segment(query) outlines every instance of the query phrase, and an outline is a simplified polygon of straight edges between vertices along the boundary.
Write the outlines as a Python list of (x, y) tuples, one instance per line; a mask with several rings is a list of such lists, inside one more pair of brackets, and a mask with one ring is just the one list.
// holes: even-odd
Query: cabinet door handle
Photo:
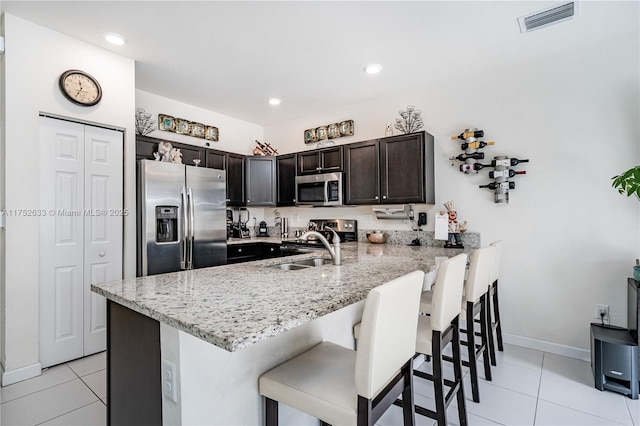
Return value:
[(238, 253), (241, 253), (242, 251), (241, 247), (240, 249), (239, 247), (237, 250)]
[(386, 194), (384, 197), (383, 195), (383, 199), (386, 199), (387, 198)]
[(377, 194), (375, 197), (375, 200), (378, 200), (379, 198), (379, 197)]

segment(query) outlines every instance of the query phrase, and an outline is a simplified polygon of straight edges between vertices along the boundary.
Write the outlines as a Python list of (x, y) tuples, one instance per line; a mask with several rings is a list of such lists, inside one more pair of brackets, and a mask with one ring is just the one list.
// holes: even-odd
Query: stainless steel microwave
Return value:
[(314, 175), (298, 176), (295, 178), (296, 190), (296, 205), (327, 206), (338, 206), (342, 205), (343, 197), (343, 177), (342, 173), (326, 173)]

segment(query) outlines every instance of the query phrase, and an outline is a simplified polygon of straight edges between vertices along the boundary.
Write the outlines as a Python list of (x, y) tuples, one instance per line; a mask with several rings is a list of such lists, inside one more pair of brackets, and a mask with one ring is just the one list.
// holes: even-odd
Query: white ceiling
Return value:
[[(563, 2), (553, 1), (322, 1), (256, 1), (3, 1), (0, 5), (6, 12), (134, 59), (136, 63), (136, 88), (261, 125), (269, 125), (367, 99), (405, 90), (452, 75), (461, 78), (480, 69), (495, 68), (512, 61), (531, 61), (551, 53), (593, 43), (602, 38), (626, 34), (638, 38), (638, 1), (581, 1), (579, 16), (572, 20), (526, 34), (520, 34), (517, 17)], [(111, 46), (102, 38), (106, 32), (117, 32), (128, 38), (128, 44), (120, 47)], [(363, 67), (374, 61), (385, 67), (380, 75), (372, 76), (363, 73)], [(282, 104), (276, 107), (267, 104), (269, 97), (282, 98)]]

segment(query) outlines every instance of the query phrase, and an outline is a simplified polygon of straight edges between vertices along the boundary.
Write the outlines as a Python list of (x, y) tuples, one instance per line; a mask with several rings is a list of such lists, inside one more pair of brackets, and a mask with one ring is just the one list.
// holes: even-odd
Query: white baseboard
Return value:
[(590, 362), (591, 359), (589, 350), (586, 350), (559, 344), (544, 341), (515, 335), (503, 334), (503, 342), (509, 344), (546, 352)]
[(2, 386), (7, 386), (27, 379), (41, 375), (42, 369), (40, 363), (36, 363), (31, 365), (13, 370), (7, 371), (2, 371)]

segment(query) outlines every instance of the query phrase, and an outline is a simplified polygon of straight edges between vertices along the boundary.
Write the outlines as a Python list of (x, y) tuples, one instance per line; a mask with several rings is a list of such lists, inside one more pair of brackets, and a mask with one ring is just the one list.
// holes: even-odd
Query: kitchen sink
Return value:
[(288, 271), (293, 270), (306, 269), (310, 268), (310, 266), (294, 264), (295, 263), (287, 263), (283, 264), (280, 264), (268, 266), (270, 267), (277, 268)]
[(311, 267), (315, 267), (333, 263), (333, 259), (319, 258), (313, 258), (311, 259), (307, 259), (294, 262), (291, 262), (291, 264), (308, 266)]
[(306, 269), (333, 263), (332, 259), (318, 258), (312, 258), (308, 259), (273, 265), (268, 266), (270, 267), (289, 271), (294, 270)]

